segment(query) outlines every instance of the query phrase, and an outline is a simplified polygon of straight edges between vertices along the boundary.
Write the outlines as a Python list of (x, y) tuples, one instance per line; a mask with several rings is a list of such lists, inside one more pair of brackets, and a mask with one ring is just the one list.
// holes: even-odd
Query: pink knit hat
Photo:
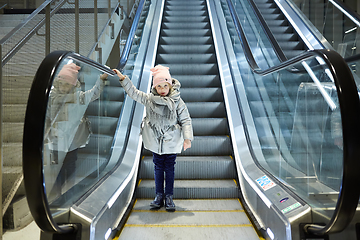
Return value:
[(154, 87), (160, 83), (166, 82), (170, 84), (172, 87), (172, 79), (169, 71), (169, 67), (166, 67), (161, 65), (157, 65), (149, 70), (152, 72), (153, 78), (153, 87)]
[(78, 72), (81, 68), (74, 63), (70, 63), (63, 66), (58, 75), (59, 78), (70, 84), (75, 86), (76, 85)]

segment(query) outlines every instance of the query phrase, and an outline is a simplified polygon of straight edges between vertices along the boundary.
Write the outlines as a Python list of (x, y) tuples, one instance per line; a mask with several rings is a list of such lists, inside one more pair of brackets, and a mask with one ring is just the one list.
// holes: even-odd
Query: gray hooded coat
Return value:
[(146, 115), (143, 120), (141, 128), (141, 132), (143, 139), (144, 147), (153, 152), (159, 154), (170, 154), (181, 153), (183, 145), (184, 139), (193, 140), (193, 132), (191, 119), (187, 108), (183, 100), (181, 99), (179, 90), (181, 85), (179, 81), (172, 78), (173, 86), (168, 95), (164, 97), (160, 96), (154, 88), (151, 89), (151, 93), (145, 93), (137, 89), (132, 83), (130, 79), (126, 76), (124, 80), (120, 82), (127, 94), (133, 99), (146, 106)]

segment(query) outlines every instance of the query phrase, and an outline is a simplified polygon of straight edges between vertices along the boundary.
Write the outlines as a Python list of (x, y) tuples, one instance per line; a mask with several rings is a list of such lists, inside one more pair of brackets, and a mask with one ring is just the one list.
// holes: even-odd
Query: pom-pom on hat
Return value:
[(81, 68), (74, 63), (70, 63), (63, 66), (63, 67), (58, 74), (59, 79), (64, 81), (70, 84), (75, 86), (76, 85), (78, 73)]
[(152, 72), (153, 78), (153, 87), (154, 87), (160, 83), (166, 82), (170, 84), (172, 87), (172, 79), (169, 71), (169, 67), (166, 67), (161, 65), (157, 65), (149, 70)]

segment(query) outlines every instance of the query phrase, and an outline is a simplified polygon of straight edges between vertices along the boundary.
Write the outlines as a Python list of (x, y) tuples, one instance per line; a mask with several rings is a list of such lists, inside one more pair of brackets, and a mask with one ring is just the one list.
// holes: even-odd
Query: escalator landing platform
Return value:
[(207, 239), (236, 239), (240, 236), (245, 240), (262, 239), (258, 235), (252, 224), (248, 218), (239, 200), (240, 199), (173, 199), (176, 206), (176, 212), (167, 212), (164, 207), (157, 210), (151, 210), (149, 204), (153, 199), (137, 199), (130, 215), (126, 223), (119, 236), (114, 240), (131, 239), (153, 240), (170, 239), (184, 239), (189, 240), (194, 239), (198, 240)]

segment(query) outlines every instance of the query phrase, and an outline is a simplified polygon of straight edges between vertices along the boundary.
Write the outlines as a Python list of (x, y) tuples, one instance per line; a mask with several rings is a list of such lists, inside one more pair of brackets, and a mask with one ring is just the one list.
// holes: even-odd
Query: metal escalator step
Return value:
[(219, 75), (180, 75), (172, 74), (172, 77), (180, 81), (181, 85), (181, 88), (194, 88), (213, 87), (221, 87), (221, 84), (219, 79)]
[[(232, 155), (232, 150), (231, 141), (229, 137), (227, 136), (194, 136), (194, 139), (193, 139), (191, 148), (186, 150), (187, 151), (181, 151), (183, 152), (177, 155), (179, 156), (228, 156)], [(144, 149), (142, 154), (145, 156), (150, 156), (153, 154), (148, 150)]]
[(270, 14), (266, 15), (268, 21), (276, 20), (280, 20), (284, 19), (284, 18), (283, 14), (279, 13), (272, 13), (274, 14)]
[(170, 73), (173, 75), (184, 75), (182, 74), (191, 75), (213, 75), (218, 74), (218, 67), (216, 63), (209, 63), (207, 64), (167, 64), (167, 65), (170, 69)]
[(179, 16), (164, 16), (163, 21), (166, 22), (199, 22), (205, 22), (209, 20), (207, 16), (187, 16), (186, 18)]
[(197, 45), (193, 45), (185, 44), (187, 45), (181, 44), (178, 44), (174, 45), (159, 45), (158, 49), (158, 53), (202, 53), (213, 53), (214, 51), (214, 46), (210, 44)]
[(306, 50), (305, 49), (301, 50), (296, 50), (296, 49), (294, 50), (284, 50), (285, 55), (289, 58), (287, 59), (290, 59), (301, 54), (302, 52), (303, 54)]
[(282, 48), (284, 51), (289, 50), (299, 50), (304, 49), (304, 44), (302, 42), (296, 41), (285, 41), (287, 42), (282, 42), (280, 43)]
[(96, 154), (97, 153), (101, 155), (106, 154), (108, 154), (109, 149), (111, 149), (111, 146), (113, 142), (113, 136), (109, 136), (100, 134), (91, 134), (90, 136), (89, 143), (85, 146), (87, 147), (81, 148), (79, 149), (79, 153), (92, 153)]
[(3, 126), (2, 130), (3, 136), (3, 142), (8, 143), (13, 143), (17, 142), (19, 143), (23, 141), (23, 133), (24, 123), (22, 122), (3, 122)]
[(160, 37), (159, 44), (164, 44), (171, 45), (175, 44), (176, 45), (183, 44), (181, 45), (190, 44), (196, 45), (211, 44), (212, 42), (212, 38), (209, 36), (205, 36), (201, 37), (197, 36), (190, 36), (186, 37), (182, 36), (183, 37), (178, 36), (174, 37), (168, 37), (164, 36), (166, 37)]
[(223, 100), (223, 96), (222, 89), (220, 88), (186, 88), (182, 87), (180, 90), (181, 94), (181, 98), (186, 102), (222, 102)]
[(293, 33), (293, 28), (290, 26), (279, 26), (271, 28), (272, 33), (276, 36), (276, 34), (291, 33)]
[[(205, 156), (207, 157), (199, 156), (178, 156), (176, 160), (175, 171), (175, 179), (234, 179), (236, 175), (235, 167), (233, 159), (229, 156)], [(154, 166), (151, 156), (147, 156), (141, 161), (140, 172), (140, 179), (154, 179)]]
[(182, 5), (186, 4), (187, 5), (199, 4), (203, 4), (206, 2), (203, 0), (167, 0), (166, 3), (166, 4), (173, 5)]
[(91, 103), (90, 103), (86, 111), (86, 115), (91, 115), (96, 116), (100, 114), (101, 116), (115, 117), (119, 117), (123, 102), (118, 102), (110, 101), (102, 102), (102, 104), (99, 104), (99, 101), (95, 101)]
[(171, 64), (178, 63), (187, 64), (192, 63), (196, 64), (201, 63), (216, 63), (216, 58), (215, 54), (158, 54), (157, 57), (157, 62), (158, 64), (162, 64), (171, 63)]
[(187, 10), (196, 11), (204, 11), (205, 7), (204, 5), (192, 4), (194, 5), (168, 5), (165, 7), (165, 11), (174, 11), (172, 10), (179, 11), (189, 11)]
[(223, 102), (190, 102), (186, 103), (187, 107), (192, 118), (222, 118), (226, 117), (225, 106)]
[(104, 87), (104, 89), (100, 98), (103, 100), (112, 101), (124, 101), (125, 93), (124, 89), (121, 87), (119, 87), (119, 79), (118, 81), (117, 79), (117, 85), (118, 87), (110, 86), (108, 86)]
[(210, 27), (209, 23), (207, 22), (163, 22), (162, 27), (162, 29), (168, 29), (177, 30), (179, 29), (187, 31), (190, 30), (197, 29), (195, 30), (204, 29), (209, 29)]
[(101, 134), (114, 136), (115, 131), (116, 131), (118, 120), (119, 119), (114, 117), (92, 116), (88, 116), (88, 118), (91, 124), (91, 129), (94, 134)]
[(276, 3), (273, 1), (255, 1), (259, 9), (260, 8), (276, 8)]
[(77, 160), (75, 164), (76, 164), (76, 177), (78, 178), (85, 177), (89, 176), (89, 174), (93, 173), (95, 174), (99, 168), (99, 166), (103, 166), (107, 164), (108, 160), (107, 155), (102, 155), (91, 153), (86, 153), (82, 152), (82, 153), (79, 152)]
[(266, 14), (270, 15), (275, 14), (279, 14), (280, 12), (281, 11), (277, 8), (261, 8), (261, 9), (259, 8), (260, 11), (262, 15), (268, 15)]
[(268, 22), (268, 26), (270, 27), (275, 26), (285, 26), (289, 25), (289, 22), (287, 20), (281, 19), (278, 19), (274, 20), (270, 21), (272, 22)]
[(209, 29), (186, 29), (188, 30), (180, 29), (165, 29), (161, 30), (161, 36), (165, 37), (165, 36), (169, 37), (180, 36), (197, 36), (202, 37), (207, 36), (211, 36), (211, 30)]
[(279, 41), (285, 41), (283, 42), (292, 41), (298, 41), (299, 39), (297, 34), (293, 33), (289, 33), (285, 34), (280, 34), (276, 36), (276, 39)]
[(225, 135), (229, 132), (227, 119), (225, 118), (192, 118), (192, 122), (194, 134), (196, 136), (198, 136)]
[[(175, 202), (178, 207), (178, 211), (186, 211), (190, 212), (192, 211), (196, 212), (201, 211), (210, 211), (208, 212), (217, 211), (224, 211), (228, 212), (233, 211), (242, 211), (244, 210), (239, 200), (240, 199), (183, 199), (176, 199)], [(149, 210), (149, 200), (152, 201), (152, 199), (137, 199), (137, 200), (133, 209), (134, 211), (138, 211)], [(162, 210), (164, 209), (160, 209), (160, 211)]]
[(286, 113), (291, 112), (294, 110), (291, 108), (295, 107), (291, 104), (289, 104), (284, 101), (277, 102), (263, 101), (252, 101), (250, 104), (251, 110), (252, 108), (253, 114), (254, 116), (258, 116), (258, 114), (262, 115), (264, 113), (259, 113), (262, 109), (263, 111), (264, 105), (267, 110), (273, 112), (270, 114), (279, 113)]
[(164, 16), (180, 16), (184, 17), (191, 16), (207, 16), (206, 11), (170, 11), (172, 12), (168, 11), (165, 11), (164, 14)]
[[(225, 198), (225, 199), (238, 197), (238, 188), (234, 180), (175, 180), (174, 185), (174, 198), (185, 199), (214, 199)], [(155, 184), (154, 180), (142, 180), (139, 185), (136, 194), (137, 198), (153, 198), (155, 194)]]
[(183, 152), (178, 156), (228, 156), (232, 155), (232, 151), (231, 140), (228, 136), (194, 136), (194, 139), (192, 143), (192, 147)]

